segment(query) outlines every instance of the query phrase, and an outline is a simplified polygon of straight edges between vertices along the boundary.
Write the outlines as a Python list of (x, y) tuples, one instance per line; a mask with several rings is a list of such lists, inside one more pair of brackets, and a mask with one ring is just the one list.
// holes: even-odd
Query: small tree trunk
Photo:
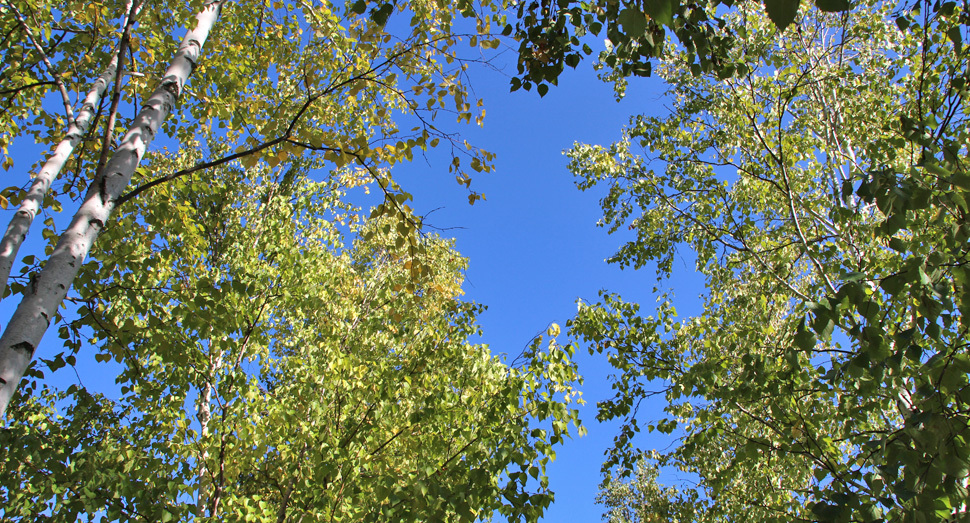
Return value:
[(58, 176), (77, 145), (88, 131), (94, 111), (109, 83), (116, 73), (117, 65), (117, 56), (115, 56), (103, 74), (98, 78), (85, 98), (78, 116), (69, 126), (66, 137), (61, 141), (35, 178), (27, 192), (19, 208), (10, 221), (0, 243), (0, 299), (6, 289), (6, 285), (18, 252), (34, 219), (41, 209), (43, 200), (53, 182)]
[[(0, 300), (3, 296), (20, 247), (25, 239), (34, 219), (42, 207), (44, 198), (54, 181), (59, 175), (77, 145), (88, 131), (96, 107), (99, 103), (111, 80), (118, 75), (118, 53), (116, 53), (103, 73), (95, 82), (83, 101), (80, 111), (68, 128), (65, 138), (59, 143), (54, 152), (36, 176), (17, 211), (11, 219), (3, 236), (0, 240)], [(143, 4), (134, 0), (129, 0), (123, 20), (122, 28), (127, 36), (130, 27), (135, 22)]]
[[(222, 353), (221, 348), (210, 354), (208, 370), (205, 384), (201, 387), (197, 407), (197, 414), (200, 427), (199, 432), (199, 439), (202, 450), (198, 458), (198, 464), (197, 475), (198, 487), (196, 503), (196, 517), (203, 518), (209, 502), (210, 491), (213, 484), (211, 471), (209, 465), (208, 439), (210, 434), (211, 406), (213, 393), (222, 364)], [(211, 340), (208, 346), (211, 352), (213, 347)], [(217, 514), (213, 512), (209, 516), (215, 518)]]
[[(198, 484), (196, 502), (196, 517), (203, 518), (207, 504), (207, 496), (208, 486), (212, 483), (209, 479), (208, 461), (209, 455), (207, 447), (208, 425), (211, 418), (211, 399), (213, 386), (210, 379), (205, 385), (200, 393), (197, 410), (200, 427), (199, 434), (202, 450), (198, 460), (197, 480)], [(214, 378), (211, 365), (209, 377)]]
[(101, 175), (92, 182), (82, 204), (69, 226), (60, 237), (54, 250), (40, 274), (29, 283), (22, 300), (0, 338), (0, 416), (4, 415), (7, 407), (46, 330), (56, 314), (92, 245), (110, 217), (118, 199), (130, 182), (135, 170), (162, 123), (170, 114), (196, 64), (209, 31), (218, 17), (223, 0), (215, 0), (207, 5), (197, 17), (197, 26), (186, 35), (164, 77), (136, 117)]

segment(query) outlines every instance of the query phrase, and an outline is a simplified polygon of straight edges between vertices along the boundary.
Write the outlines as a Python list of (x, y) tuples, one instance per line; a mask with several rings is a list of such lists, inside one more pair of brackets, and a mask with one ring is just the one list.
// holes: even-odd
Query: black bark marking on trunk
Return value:
[(106, 185), (106, 176), (102, 176), (98, 183), (99, 183), (99, 195), (103, 205), (106, 205), (108, 202), (108, 195)]
[(38, 289), (38, 283), (40, 276), (39, 272), (34, 272), (30, 273), (28, 282), (29, 294), (36, 294)]
[[(169, 92), (177, 101), (180, 97), (180, 93), (181, 89), (178, 81), (174, 79), (168, 79), (162, 84), (162, 88)], [(169, 104), (165, 104), (166, 106)]]
[(16, 351), (21, 351), (27, 353), (28, 355), (32, 355), (34, 350), (34, 346), (27, 341), (23, 341), (13, 345), (11, 348)]

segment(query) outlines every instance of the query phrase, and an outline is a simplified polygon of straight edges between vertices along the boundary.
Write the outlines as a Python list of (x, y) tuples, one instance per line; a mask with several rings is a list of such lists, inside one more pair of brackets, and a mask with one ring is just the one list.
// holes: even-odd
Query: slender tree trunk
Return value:
[[(196, 517), (204, 517), (208, 505), (213, 476), (209, 466), (208, 438), (210, 434), (209, 425), (211, 418), (211, 405), (213, 392), (222, 363), (222, 352), (219, 348), (213, 356), (210, 352), (210, 361), (205, 385), (201, 389), (199, 396), (197, 410), (200, 428), (199, 433), (199, 441), (202, 449), (198, 459), (198, 466), (197, 475), (198, 487), (196, 503)], [(208, 346), (211, 352), (213, 346), (210, 339)], [(209, 516), (214, 518), (217, 514), (213, 513)]]
[(215, 0), (207, 5), (197, 17), (197, 25), (184, 38), (163, 79), (140, 111), (101, 175), (94, 179), (83, 202), (68, 228), (61, 236), (53, 252), (40, 274), (29, 283), (22, 300), (0, 338), (0, 416), (4, 415), (7, 407), (46, 330), (64, 299), (93, 243), (110, 217), (118, 199), (130, 182), (135, 170), (162, 123), (169, 115), (183, 91), (184, 84), (193, 71), (210, 30), (217, 18), (224, 0)]
[[(198, 486), (196, 504), (196, 517), (204, 517), (205, 511), (207, 504), (207, 495), (208, 486), (212, 483), (209, 479), (210, 472), (208, 469), (208, 463), (209, 455), (207, 446), (208, 424), (211, 418), (211, 412), (210, 407), (212, 391), (212, 384), (210, 379), (203, 388), (200, 394), (198, 409), (198, 418), (200, 426), (199, 435), (199, 439), (202, 450), (198, 460), (197, 480)], [(213, 373), (210, 372), (209, 377), (213, 378)]]
[[(11, 219), (3, 236), (0, 240), (0, 300), (3, 296), (20, 247), (25, 239), (34, 219), (42, 207), (44, 198), (54, 181), (59, 175), (77, 145), (88, 131), (96, 108), (112, 79), (118, 76), (118, 57), (120, 52), (115, 54), (105, 71), (94, 83), (84, 100), (77, 116), (70, 125), (65, 138), (61, 141), (35, 178), (27, 192), (18, 210)], [(141, 9), (141, 2), (130, 1), (127, 7), (122, 27), (126, 35)]]
[(40, 211), (44, 197), (70, 157), (74, 149), (88, 131), (94, 111), (110, 81), (114, 77), (117, 63), (116, 55), (103, 74), (98, 78), (85, 98), (78, 116), (70, 126), (65, 139), (61, 141), (35, 178), (27, 192), (19, 208), (10, 221), (0, 243), (0, 298), (5, 291), (8, 279), (20, 247), (25, 239), (33, 220)]

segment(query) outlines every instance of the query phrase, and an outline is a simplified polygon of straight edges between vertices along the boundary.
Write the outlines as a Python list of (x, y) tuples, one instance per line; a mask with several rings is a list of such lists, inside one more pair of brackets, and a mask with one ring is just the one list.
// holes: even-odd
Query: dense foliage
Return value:
[[(407, 246), (394, 247), (394, 233), (382, 233), (382, 220), (361, 221), (340, 202), (342, 177), (321, 183), (283, 173), (222, 170), (205, 182), (167, 184), (164, 198), (140, 200), (106, 232), (85, 286), (79, 320), (65, 328), (93, 331), (99, 359), (120, 363), (120, 398), (113, 400), (75, 385), (59, 391), (45, 385), (29, 386), (11, 412), (2, 443), (7, 450), (2, 477), (5, 518), (27, 521), (48, 513), (63, 521), (104, 511), (110, 520), (186, 520), (191, 514), (216, 520), (277, 521), (359, 520), (372, 521), (473, 521), (495, 512), (535, 519), (552, 499), (544, 484), (527, 484), (527, 478), (537, 478), (574, 416), (560, 400), (576, 378), (569, 348), (536, 340), (517, 367), (509, 368), (483, 346), (469, 343), (478, 306), (459, 301), (465, 261), (443, 240), (427, 236), (422, 254), (412, 257)], [(375, 232), (346, 246), (340, 222), (348, 223), (349, 232)], [(534, 429), (527, 418), (555, 420), (550, 431)], [(413, 277), (411, 266), (431, 267)]]
[[(464, 83), (464, 61), (454, 48), (466, 36), (479, 54), (497, 46), (486, 36), (497, 5), (424, 2), (332, 5), (326, 2), (194, 2), (158, 5), (133, 1), (80, 3), (6, 2), (2, 7), (3, 165), (15, 169), (13, 148), (29, 139), (51, 146), (66, 160), (48, 172), (59, 179), (39, 203), (54, 210), (101, 205), (109, 218), (94, 220), (78, 212), (66, 234), (48, 217), (42, 234), (49, 260), (25, 256), (6, 293), (45, 302), (27, 323), (59, 323), (64, 352), (36, 355), (10, 405), (1, 430), (0, 515), (11, 522), (53, 519), (264, 521), (474, 521), (496, 516), (535, 522), (553, 499), (544, 470), (557, 445), (580, 427), (570, 404), (578, 378), (569, 347), (538, 338), (513, 362), (503, 361), (475, 342), (478, 305), (461, 301), (464, 261), (447, 240), (425, 235), (390, 167), (438, 144), (450, 148), (451, 169), (466, 188), (472, 172), (489, 171), (491, 156), (446, 131), (451, 119), (466, 123), (483, 116)], [(102, 367), (62, 389), (47, 380), (52, 372), (67, 372), (92, 352)], [(359, 186), (385, 196), (369, 216), (345, 202), (345, 191)], [(189, 63), (190, 80), (176, 79), (170, 61), (178, 26), (196, 27), (174, 56)], [(36, 345), (3, 342), (2, 375), (21, 378), (8, 362), (35, 351)], [(27, 203), (30, 192), (16, 185), (5, 190), (1, 206)], [(89, 253), (74, 231), (75, 222), (101, 236)], [(95, 388), (100, 373), (116, 374), (117, 390)], [(66, 253), (71, 274), (60, 274), (51, 260)], [(3, 334), (24, 330), (19, 308)], [(114, 158), (134, 154), (131, 172), (123, 173)], [(457, 35), (452, 24), (465, 17), (473, 35)], [(88, 93), (91, 104), (75, 108), (73, 92)], [(19, 212), (28, 224), (41, 209), (37, 206)], [(73, 284), (68, 307), (54, 313)], [(144, 151), (156, 133), (163, 146)]]
[[(663, 71), (673, 105), (670, 117), (634, 117), (622, 140), (609, 147), (579, 145), (569, 153), (581, 189), (606, 184), (603, 225), (636, 233), (611, 260), (623, 266), (654, 269), (660, 280), (670, 277), (679, 248), (692, 250), (707, 287), (700, 313), (679, 317), (665, 293), (650, 316), (613, 294), (604, 294), (600, 303), (583, 305), (570, 330), (613, 362), (615, 398), (600, 405), (600, 418), (626, 420), (609, 460), (602, 498), (615, 521), (734, 521), (738, 520), (935, 521), (963, 517), (967, 510), (970, 451), (968, 421), (970, 354), (966, 342), (970, 306), (966, 270), (970, 232), (967, 223), (967, 60), (961, 45), (967, 19), (963, 5), (921, 3), (900, 13), (885, 4), (859, 6), (848, 16), (806, 10), (783, 35), (758, 10), (739, 8), (727, 29), (738, 37), (735, 59), (747, 61), (751, 74), (724, 80), (692, 73), (678, 56), (665, 61)], [(643, 428), (679, 435), (679, 443), (669, 452), (647, 455), (636, 450), (634, 435)], [(697, 486), (657, 484), (657, 470), (680, 469), (698, 480)], [(637, 407), (655, 393), (667, 399), (665, 419), (651, 420)], [(631, 484), (620, 479), (638, 470)]]
[[(0, 514), (5, 520), (422, 521), (538, 520), (553, 499), (545, 468), (566, 436), (583, 432), (573, 408), (579, 376), (555, 326), (509, 363), (474, 341), (481, 306), (461, 300), (465, 262), (448, 240), (426, 234), (390, 168), (440, 145), (473, 204), (472, 173), (492, 171), (493, 156), (458, 137), (449, 121), (481, 123), (484, 112), (467, 84), (469, 61), (488, 61), (502, 31), (520, 46), (512, 89), (536, 87), (540, 95), (592, 51), (589, 36), (607, 36), (597, 67), (623, 97), (629, 76), (648, 76), (656, 66), (669, 87), (670, 115), (633, 117), (621, 140), (609, 147), (578, 145), (568, 153), (581, 190), (605, 186), (602, 225), (631, 236), (610, 261), (622, 267), (653, 270), (661, 283), (673, 277), (678, 250), (689, 250), (707, 286), (700, 312), (679, 317), (667, 292), (649, 314), (611, 292), (581, 306), (569, 330), (612, 363), (615, 397), (600, 404), (600, 420), (623, 419), (599, 498), (612, 521), (954, 521), (967, 516), (970, 478), (968, 205), (967, 4), (768, 0), (761, 2), (446, 2), (189, 1), (182, 4), (111, 0), (61, 3), (9, 0), (0, 4), (0, 166), (23, 175), (0, 193), (0, 207), (21, 206), (0, 244), (0, 295), (25, 297), (0, 338)], [(65, 388), (48, 381), (89, 354), (116, 378), (117, 391), (87, 389), (85, 374)], [(35, 215), (80, 208), (66, 232), (47, 214), (40, 236), (47, 259), (16, 254)], [(28, 141), (55, 151), (33, 179), (12, 151)], [(636, 434), (644, 428), (680, 438), (664, 452), (638, 450)], [(346, 191), (362, 187), (384, 198), (368, 215), (347, 202)], [(41, 334), (56, 322), (64, 350), (35, 356)], [(664, 420), (640, 410), (644, 399), (660, 395), (667, 401)], [(694, 483), (665, 481), (669, 470), (684, 472)]]
[[(141, 2), (71, 5), (59, 10), (48, 4), (5, 6), (14, 19), (0, 52), (16, 57), (32, 49), (50, 82), (39, 82), (14, 72), (7, 78), (6, 104), (19, 111), (21, 98), (31, 94), (19, 117), (19, 137), (44, 136), (40, 143), (58, 143), (57, 124), (80, 120), (84, 110), (75, 119), (68, 91), (95, 93), (103, 70), (113, 81), (105, 106), (85, 109), (105, 118), (90, 131), (97, 139), (81, 141), (77, 151), (57, 149), (53, 157), (71, 157), (32, 182), (30, 190), (8, 187), (9, 201), (22, 205), (2, 240), (22, 237), (42, 202), (57, 210), (67, 199), (82, 198), (73, 219), (61, 235), (47, 222), (48, 260), (40, 270), (10, 288), (25, 295), (0, 338), (0, 412), (4, 411), (47, 326), (76, 278), (83, 259), (117, 207), (158, 185), (235, 161), (247, 168), (285, 164), (307, 158), (331, 169), (353, 164), (388, 197), (376, 214), (396, 216), (407, 241), (414, 247), (418, 221), (402, 208), (409, 196), (392, 179), (387, 167), (413, 158), (415, 152), (442, 145), (450, 148), (450, 170), (465, 187), (471, 186), (470, 172), (489, 172), (491, 156), (439, 127), (446, 115), (464, 123), (484, 115), (464, 84), (465, 62), (455, 49), (462, 36), (454, 33), (457, 17), (468, 18), (471, 46), (482, 52), (498, 45), (495, 39), (477, 39), (477, 33), (487, 33), (498, 6), (488, 2), (459, 6), (431, 1), (369, 6), (365, 1), (344, 5), (301, 2), (197, 2), (182, 10), (152, 10)], [(172, 173), (153, 169), (147, 148), (156, 137), (170, 140), (173, 146), (210, 152)], [(186, 19), (191, 30), (176, 49), (170, 45), (174, 25)], [(42, 102), (47, 91), (64, 106), (64, 119)], [(0, 261), (9, 262), (17, 255), (17, 245), (0, 250)], [(40, 180), (60, 175), (64, 185)], [(19, 233), (12, 225), (26, 221)], [(219, 142), (217, 155), (208, 146)], [(146, 158), (150, 166), (135, 169)], [(481, 197), (470, 191), (470, 203)], [(98, 30), (106, 24), (117, 31)], [(67, 135), (77, 138), (76, 126)], [(136, 115), (125, 118), (128, 107)]]
[[(736, 36), (743, 38), (743, 28), (737, 36), (734, 27), (728, 27), (723, 14), (736, 5), (763, 10), (777, 28), (783, 30), (793, 22), (800, 5), (800, 0), (765, 0), (754, 7), (748, 2), (729, 0), (704, 0), (700, 1), (658, 0), (645, 1), (611, 0), (574, 1), (570, 0), (513, 1), (514, 21), (504, 27), (504, 34), (513, 35), (519, 44), (517, 74), (511, 81), (512, 89), (524, 88), (529, 91), (535, 84), (539, 95), (545, 95), (550, 85), (555, 85), (566, 66), (575, 68), (585, 56), (593, 54), (589, 36), (605, 37), (606, 48), (598, 53), (598, 68), (606, 68), (605, 77), (620, 81), (630, 76), (650, 76), (656, 59), (665, 58), (677, 43), (684, 52), (677, 59), (689, 66), (694, 73), (712, 72), (722, 78), (746, 75), (749, 63), (732, 52), (737, 45)], [(815, 0), (818, 9), (828, 12), (842, 12), (851, 8), (848, 0)]]

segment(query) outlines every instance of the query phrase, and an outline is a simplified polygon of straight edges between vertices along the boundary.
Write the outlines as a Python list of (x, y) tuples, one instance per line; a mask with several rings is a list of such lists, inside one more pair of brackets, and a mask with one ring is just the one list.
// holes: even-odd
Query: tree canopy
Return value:
[[(543, 96), (555, 84), (566, 66), (576, 68), (584, 57), (593, 54), (589, 36), (606, 36), (606, 46), (598, 55), (598, 67), (607, 69), (603, 76), (616, 80), (622, 80), (630, 76), (650, 77), (655, 60), (676, 49), (684, 50), (678, 56), (694, 73), (711, 72), (722, 78), (746, 75), (749, 64), (731, 51), (738, 44), (736, 37), (743, 37), (743, 28), (729, 27), (723, 15), (726, 10), (739, 6), (750, 7), (749, 3), (730, 0), (713, 0), (683, 2), (679, 0), (623, 1), (595, 1), (543, 0), (514, 2), (515, 16), (513, 22), (506, 25), (502, 33), (514, 36), (519, 44), (517, 74), (512, 80), (512, 89), (537, 87), (537, 92)], [(779, 30), (784, 30), (794, 21), (800, 5), (800, 0), (764, 0), (761, 7)], [(847, 0), (817, 0), (814, 5), (823, 12), (845, 12), (851, 7)]]
[[(701, 313), (681, 318), (665, 292), (652, 315), (610, 293), (594, 304), (584, 304), (569, 328), (613, 363), (615, 398), (600, 404), (600, 419), (625, 419), (606, 466), (603, 499), (614, 522), (631, 520), (728, 521), (743, 519), (838, 521), (939, 521), (965, 514), (970, 457), (967, 400), (970, 359), (965, 342), (968, 306), (963, 269), (967, 259), (966, 195), (966, 59), (958, 39), (965, 17), (957, 5), (921, 6), (899, 14), (889, 5), (873, 2), (846, 16), (807, 10), (781, 35), (759, 10), (741, 7), (728, 17), (728, 31), (738, 36), (737, 60), (747, 60), (748, 76), (726, 79), (693, 74), (680, 56), (670, 56), (661, 68), (674, 104), (668, 117), (634, 117), (622, 140), (609, 147), (578, 145), (569, 154), (581, 189), (608, 184), (602, 224), (611, 230), (628, 229), (636, 234), (610, 261), (637, 269), (651, 267), (660, 281), (671, 276), (677, 249), (691, 249), (706, 283)], [(667, 453), (640, 453), (634, 435), (642, 429), (681, 435), (680, 443)], [(700, 479), (697, 488), (659, 485), (657, 471), (675, 467)], [(637, 406), (659, 388), (668, 402), (667, 418), (648, 420)]]
[[(205, 184), (178, 182), (167, 185), (168, 199), (140, 199), (106, 231), (78, 293), (85, 297), (77, 319), (64, 330), (92, 332), (99, 359), (119, 362), (121, 398), (113, 401), (75, 385), (60, 391), (41, 384), (28, 386), (11, 412), (2, 443), (8, 450), (3, 477), (5, 518), (30, 520), (45, 512), (65, 521), (103, 511), (109, 519), (184, 520), (191, 516), (221, 520), (474, 521), (495, 512), (533, 522), (553, 498), (544, 485), (525, 481), (543, 475), (553, 448), (577, 421), (565, 402), (576, 376), (569, 348), (537, 340), (513, 368), (467, 339), (477, 333), (474, 318), (480, 307), (460, 300), (464, 261), (444, 239), (424, 237), (424, 254), (414, 256), (380, 229), (390, 218), (359, 221), (354, 210), (340, 203), (342, 177), (320, 182), (268, 170), (219, 169)], [(374, 230), (347, 246), (339, 222), (349, 222), (350, 231)], [(535, 428), (529, 420), (555, 420), (550, 430)], [(432, 269), (412, 278), (410, 267), (419, 263)], [(52, 358), (62, 364), (75, 356), (69, 352)], [(171, 214), (172, 202), (185, 208)], [(140, 241), (128, 241), (134, 228)]]
[[(62, 5), (5, 3), (5, 104), (9, 136), (57, 146), (53, 157), (29, 190), (7, 188), (3, 206), (26, 204), (14, 218), (27, 228), (44, 205), (57, 210), (79, 206), (71, 225), (59, 234), (52, 218), (44, 221), (48, 260), (29, 255), (6, 292), (25, 296), (4, 334), (2, 366), (5, 393), (3, 517), (12, 520), (104, 518), (111, 520), (411, 520), (474, 521), (495, 515), (535, 522), (552, 500), (544, 469), (565, 437), (580, 430), (572, 392), (579, 379), (568, 347), (538, 336), (516, 361), (506, 362), (469, 339), (479, 335), (474, 319), (481, 306), (461, 301), (464, 260), (446, 240), (425, 234), (389, 167), (439, 143), (451, 149), (451, 170), (467, 189), (471, 172), (489, 171), (491, 157), (448, 131), (446, 118), (468, 123), (482, 111), (464, 84), (465, 60), (454, 48), (466, 36), (480, 52), (496, 46), (486, 35), (497, 6), (422, 2), (396, 4), (277, 2), (201, 2), (160, 6), (135, 1)], [(43, 373), (74, 365), (82, 349), (119, 369), (120, 398), (111, 398), (78, 384), (60, 390), (45, 382)], [(343, 200), (345, 190), (362, 185), (384, 194), (384, 202), (367, 215)], [(65, 351), (32, 360), (40, 335), (57, 320)], [(453, 22), (468, 17), (472, 35), (455, 34)], [(179, 24), (191, 29), (176, 49), (171, 40)], [(88, 93), (78, 110), (70, 92)], [(57, 311), (73, 285), (68, 310)], [(156, 136), (164, 147), (147, 149)], [(17, 257), (18, 242), (4, 256)]]
[[(83, 197), (74, 222), (59, 236), (48, 224), (51, 261), (35, 280), (36, 286), (13, 285), (13, 292), (25, 291), (25, 299), (0, 339), (3, 380), (15, 384), (78, 271), (85, 254), (116, 207), (158, 185), (236, 160), (245, 167), (285, 165), (290, 157), (320, 158), (336, 169), (352, 163), (388, 195), (388, 205), (378, 207), (379, 214), (396, 215), (404, 225), (401, 231), (414, 236), (417, 221), (402, 207), (408, 196), (391, 178), (387, 168), (439, 143), (450, 146), (454, 174), (468, 188), (472, 172), (489, 171), (491, 155), (440, 129), (443, 114), (468, 123), (481, 106), (472, 100), (462, 80), (464, 62), (454, 49), (460, 37), (451, 29), (456, 16), (468, 16), (477, 31), (486, 32), (497, 6), (486, 3), (459, 12), (432, 2), (371, 6), (359, 2), (345, 6), (299, 2), (245, 3), (199, 2), (177, 8), (143, 11), (140, 0), (127, 3), (91, 4), (56, 11), (49, 5), (6, 7), (12, 13), (40, 13), (16, 18), (5, 52), (18, 57), (34, 43), (51, 82), (34, 82), (31, 75), (9, 74), (8, 104), (19, 114), (19, 134), (40, 137), (39, 143), (57, 143), (58, 133), (45, 132), (54, 124), (70, 122), (74, 116), (67, 90), (86, 92), (117, 54), (128, 74), (118, 67), (98, 146), (83, 150), (60, 167), (63, 186), (41, 197), (55, 209), (62, 207), (61, 199)], [(216, 154), (198, 156), (197, 163), (169, 172), (134, 168), (156, 136), (175, 141), (182, 147), (205, 148), (215, 139), (221, 144)], [(40, 103), (49, 84), (57, 84), (65, 114), (62, 118)], [(171, 64), (166, 65), (174, 22), (191, 27)], [(147, 100), (135, 117), (127, 119), (119, 109), (139, 100)], [(26, 192), (14, 186), (5, 191), (14, 204), (26, 203)], [(472, 36), (479, 49), (494, 48), (494, 41)], [(2, 411), (13, 391), (4, 385), (0, 405)], [(39, 209), (37, 202), (21, 211), (32, 219)], [(404, 29), (385, 32), (400, 17)], [(10, 228), (6, 237), (23, 235)], [(470, 202), (481, 197), (471, 191)], [(14, 247), (5, 256), (17, 256)]]
[[(483, 103), (472, 91), (470, 64), (489, 64), (506, 35), (517, 49), (512, 86), (546, 95), (565, 69), (594, 53), (591, 37), (606, 36), (596, 67), (620, 97), (635, 86), (628, 78), (658, 73), (668, 89), (669, 113), (635, 117), (612, 146), (576, 144), (566, 155), (580, 190), (601, 190), (602, 226), (629, 237), (609, 262), (656, 275), (658, 304), (652, 312), (606, 289), (567, 323), (569, 334), (612, 365), (612, 398), (600, 403), (598, 419), (622, 421), (606, 460), (600, 500), (610, 521), (954, 521), (967, 516), (970, 482), (968, 229), (967, 6), (953, 2), (891, 4), (879, 1), (649, 2), (250, 1), (198, 0), (177, 4), (141, 0), (53, 3), (5, 0), (0, 5), (0, 166), (19, 176), (0, 192), (0, 207), (17, 209), (0, 245), (1, 297), (23, 299), (0, 336), (0, 513), (5, 520), (394, 521), (539, 521), (554, 499), (546, 468), (567, 437), (585, 432), (578, 416), (580, 369), (554, 323), (510, 361), (484, 343), (476, 319), (485, 307), (463, 298), (466, 261), (449, 239), (429, 233), (394, 168), (437, 147), (473, 204), (472, 175), (494, 171), (494, 155), (463, 139), (456, 124), (483, 122)], [(679, 316), (670, 285), (680, 252), (689, 252), (706, 287), (698, 313)], [(58, 387), (47, 378), (91, 356), (116, 377), (116, 395), (77, 384)], [(678, 438), (667, 450), (641, 449), (637, 434), (645, 429)], [(23, 256), (19, 250), (36, 216), (42, 216), (39, 253)], [(28, 170), (17, 151), (27, 141), (52, 151)], [(375, 207), (362, 210), (347, 194), (359, 188), (380, 195)], [(37, 352), (41, 338), (54, 323), (61, 351)], [(663, 397), (664, 414), (645, 412), (646, 399)], [(668, 482), (669, 471), (680, 471), (696, 482)], [(49, 212), (74, 215), (66, 229)]]

